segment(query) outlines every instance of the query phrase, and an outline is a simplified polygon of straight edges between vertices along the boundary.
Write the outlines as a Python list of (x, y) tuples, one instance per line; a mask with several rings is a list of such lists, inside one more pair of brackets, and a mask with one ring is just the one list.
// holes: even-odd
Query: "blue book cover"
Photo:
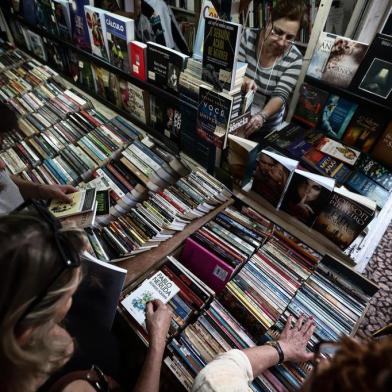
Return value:
[(35, 25), (37, 21), (36, 16), (36, 9), (35, 0), (23, 0), (22, 5), (22, 13), (24, 18), (26, 22), (32, 25)]
[(358, 106), (358, 104), (352, 102), (340, 97), (337, 95), (331, 94), (324, 109), (322, 116), (321, 123), (321, 127), (328, 135), (336, 138), (341, 139)]
[(78, 47), (87, 51), (90, 51), (90, 44), (88, 28), (87, 23), (85, 16), (84, 5), (93, 5), (93, 0), (71, 0), (71, 18), (73, 38), (73, 43)]

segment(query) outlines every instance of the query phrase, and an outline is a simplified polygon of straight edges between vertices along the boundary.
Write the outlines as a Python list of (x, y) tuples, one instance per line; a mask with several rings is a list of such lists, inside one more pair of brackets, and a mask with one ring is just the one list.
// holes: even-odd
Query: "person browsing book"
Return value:
[(302, 0), (278, 0), (272, 9), (270, 19), (266, 26), (260, 30), (252, 29), (245, 29), (239, 52), (239, 60), (248, 64), (245, 81), (242, 88), (245, 93), (252, 89), (255, 94), (252, 107), (252, 116), (245, 129), (245, 137), (259, 142), (265, 133), (275, 129), (282, 123), (284, 114), (293, 90), (297, 82), (302, 65), (302, 55), (294, 44), (296, 38), (301, 27), (305, 26), (305, 14), (306, 8)]
[(302, 315), (293, 325), (291, 315), (278, 340), (273, 343), (242, 350), (232, 350), (220, 355), (209, 363), (196, 377), (191, 392), (251, 392), (250, 383), (269, 368), (283, 362), (293, 362), (312, 361), (313, 369), (298, 392), (386, 392), (392, 389), (392, 338), (388, 337), (377, 341), (357, 341), (348, 337), (344, 337), (338, 342), (325, 342), (321, 341), (314, 346), (314, 353), (306, 352), (306, 346), (314, 331), (315, 325), (311, 318), (306, 319)]
[[(55, 185), (37, 184), (24, 180), (17, 176), (8, 174), (5, 163), (0, 158), (0, 215), (7, 214), (23, 203), (24, 199), (39, 199), (44, 200), (57, 199), (66, 202), (71, 201), (67, 194), (77, 191), (75, 187), (68, 185)], [(0, 133), (0, 147), (2, 143), (2, 135), (18, 128), (18, 124), (16, 114), (6, 105), (0, 102), (0, 116), (1, 120)]]
[[(37, 391), (43, 383), (47, 383), (48, 377), (71, 362), (78, 345), (62, 325), (63, 320), (71, 307), (73, 296), (83, 278), (80, 256), (86, 245), (86, 241), (79, 229), (63, 229), (56, 219), (41, 205), (33, 202), (23, 204), (23, 212), (14, 212), (0, 218), (0, 277), (1, 283), (0, 306), (0, 391), (5, 392), (28, 392)], [(150, 342), (143, 368), (133, 389), (134, 392), (159, 392), (159, 378), (166, 337), (171, 322), (171, 313), (167, 306), (158, 301), (147, 304), (146, 321)], [(84, 392), (121, 390), (116, 382), (90, 363), (88, 368), (80, 368), (66, 374), (46, 390), (53, 392)], [(102, 355), (109, 356), (105, 346), (105, 338), (101, 336), (94, 344), (104, 351)]]

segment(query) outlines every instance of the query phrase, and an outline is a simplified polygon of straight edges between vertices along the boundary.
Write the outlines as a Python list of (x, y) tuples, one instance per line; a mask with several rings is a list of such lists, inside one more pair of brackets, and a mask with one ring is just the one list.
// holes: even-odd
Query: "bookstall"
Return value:
[[(298, 319), (301, 313), (313, 314), (318, 328), (306, 347), (312, 352), (321, 340), (336, 341), (343, 335), (354, 336), (378, 287), (361, 275), (392, 218), (392, 82), (392, 37), (387, 17), (377, 17), (378, 30), (368, 43), (356, 41), (360, 24), (367, 25), (372, 6), (358, 0), (350, 19), (345, 8), (333, 0), (309, 1), (308, 13), (311, 23), (293, 40), (305, 57), (283, 123), (256, 142), (244, 136), (258, 102), (255, 92), (242, 89), (249, 65), (240, 60), (244, 28), (267, 27), (275, 1), (250, 1), (247, 8), (240, 10), (240, 2), (168, 1), (162, 6), (172, 22), (153, 31), (157, 10), (141, 10), (139, 1), (125, 1), (109, 12), (88, 1), (40, 0), (5, 6), (2, 17), (9, 42), (0, 42), (0, 99), (18, 114), (19, 129), (4, 136), (0, 157), (12, 174), (36, 183), (72, 184), (80, 189), (73, 196), (72, 208), (52, 200), (48, 209), (66, 225), (76, 225), (86, 231), (91, 261), (118, 267), (121, 296), (117, 302), (117, 322), (124, 323), (130, 335), (136, 335), (148, 346), (144, 312), (146, 302), (158, 297), (174, 311), (165, 356), (165, 374), (175, 374), (174, 389), (190, 390), (196, 374), (218, 354), (234, 348), (248, 348), (278, 337), (290, 315)], [(281, 391), (298, 389), (312, 370), (311, 363), (277, 365), (252, 382), (253, 391)], [(138, 26), (135, 22), (142, 13), (152, 26)], [(325, 26), (337, 26), (343, 30), (336, 34), (325, 31)], [(339, 46), (339, 58), (335, 58), (333, 47)]]

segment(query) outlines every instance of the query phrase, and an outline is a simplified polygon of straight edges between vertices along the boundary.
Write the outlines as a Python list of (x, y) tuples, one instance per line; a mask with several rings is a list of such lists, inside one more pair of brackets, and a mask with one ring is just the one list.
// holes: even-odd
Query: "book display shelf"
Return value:
[[(148, 337), (143, 326), (132, 313), (133, 293), (159, 273), (179, 289), (166, 301), (174, 315), (168, 338), (164, 373), (169, 379), (174, 374), (176, 390), (190, 390), (194, 377), (216, 355), (234, 348), (242, 349), (263, 343), (278, 336), (289, 316), (300, 317), (300, 313), (313, 314), (318, 328), (307, 347), (311, 352), (321, 340), (338, 340), (341, 335), (354, 336), (378, 287), (361, 274), (392, 217), (392, 195), (379, 210), (374, 202), (371, 222), (345, 250), (312, 228), (317, 216), (310, 225), (301, 222), (285, 210), (278, 209), (253, 191), (249, 192), (239, 182), (230, 189), (183, 152), (181, 144), (96, 93), (82, 90), (75, 80), (51, 70), (43, 60), (30, 51), (20, 48), (22, 66), (3, 67), (4, 81), (17, 86), (15, 95), (0, 99), (23, 109), (31, 102), (34, 107), (18, 117), (31, 121), (32, 129), (43, 120), (42, 113), (51, 113), (55, 118), (66, 101), (71, 108), (65, 115), (29, 135), (18, 136), (18, 140), (10, 138), (10, 150), (18, 146), (25, 169), (17, 169), (15, 173), (32, 179), (40, 166), (55, 167), (49, 178), (58, 183), (68, 183), (88, 189), (106, 183), (110, 201), (107, 213), (85, 229), (96, 257), (104, 262), (111, 262), (127, 271), (117, 309), (117, 318), (148, 346)], [(167, 89), (139, 79), (106, 61), (14, 15), (16, 21), (33, 32), (66, 47), (90, 63), (103, 68), (161, 100), (169, 103), (182, 113), (184, 126), (195, 127), (200, 108), (196, 104)], [(298, 389), (312, 369), (312, 364), (284, 365), (274, 367), (255, 380), (251, 388), (255, 391), (284, 391)], [(391, 116), (392, 108), (342, 88), (329, 86), (326, 82), (307, 76), (304, 82), (364, 105), (371, 104)], [(76, 149), (66, 153), (67, 147), (52, 138), (59, 123), (64, 123), (57, 129), (66, 131), (82, 124), (80, 135), (68, 143)], [(36, 154), (29, 148), (31, 140), (45, 140), (41, 143), (55, 152), (52, 156), (39, 157), (30, 165)], [(35, 74), (33, 88), (17, 90), (23, 83), (21, 75)], [(266, 17), (269, 1), (253, 2), (264, 10), (257, 18)], [(179, 9), (175, 0), (172, 5), (173, 11), (193, 16), (198, 12)], [(240, 91), (238, 97), (226, 97), (230, 105), (237, 104), (243, 99)], [(233, 75), (231, 87), (240, 88), (241, 77)], [(36, 92), (42, 83), (50, 92), (47, 97)], [(282, 200), (297, 167), (298, 162), (288, 177)], [(69, 175), (60, 164), (64, 163), (71, 169)], [(211, 87), (207, 95), (219, 94)], [(87, 171), (85, 163), (95, 159)], [(37, 61), (29, 62), (28, 54)], [(37, 74), (43, 79), (36, 82)], [(31, 96), (22, 98), (27, 91)]]

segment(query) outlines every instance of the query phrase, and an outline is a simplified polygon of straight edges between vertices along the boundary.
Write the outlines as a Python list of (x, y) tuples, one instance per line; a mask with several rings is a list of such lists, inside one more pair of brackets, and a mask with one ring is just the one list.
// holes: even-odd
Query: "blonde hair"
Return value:
[[(79, 285), (80, 275), (77, 268), (66, 268), (55, 241), (53, 229), (49, 225), (33, 215), (16, 214), (0, 218), (0, 279), (1, 283), (0, 298), (0, 390), (17, 392), (30, 390), (34, 380), (41, 376), (46, 376), (63, 365), (72, 340), (68, 337), (53, 336), (49, 338), (51, 332), (56, 324), (55, 315), (59, 305), (67, 293)], [(84, 245), (84, 240), (79, 231), (73, 230), (60, 230), (61, 242), (73, 256), (77, 258)], [(51, 284), (42, 300), (25, 313), (32, 301)], [(18, 339), (28, 328), (32, 331), (27, 344), (21, 345)]]

